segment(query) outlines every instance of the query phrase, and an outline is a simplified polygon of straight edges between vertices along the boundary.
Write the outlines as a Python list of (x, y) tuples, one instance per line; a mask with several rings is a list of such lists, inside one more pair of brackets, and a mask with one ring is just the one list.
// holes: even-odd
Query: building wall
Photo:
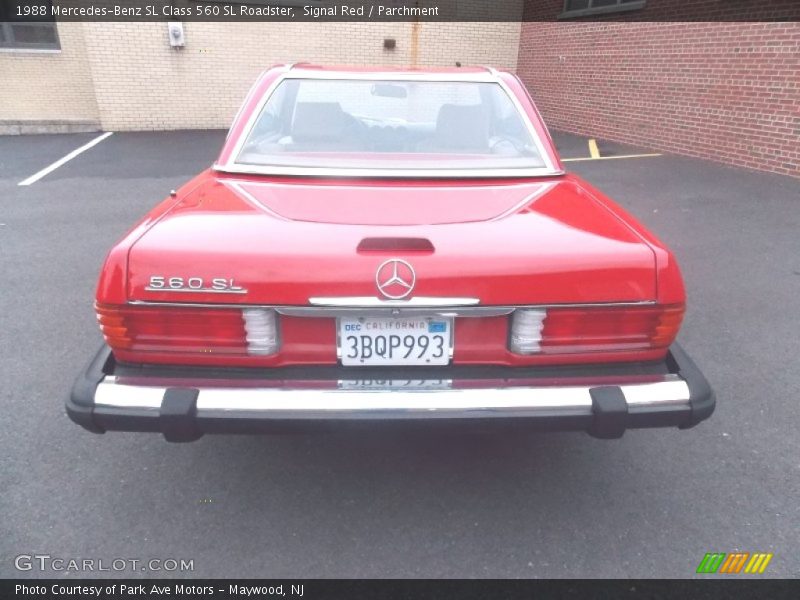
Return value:
[[(516, 62), (520, 23), (245, 23), (189, 22), (184, 24), (186, 46), (178, 50), (169, 47), (166, 23), (86, 23), (86, 44), (102, 126), (108, 130), (135, 130), (227, 127), (251, 85), (261, 71), (272, 64), (303, 61), (333, 64), (444, 65), (480, 63), (513, 69)], [(396, 39), (396, 49), (387, 51), (383, 48), (384, 37)]]
[[(107, 130), (147, 130), (227, 127), (252, 83), (265, 68), (277, 63), (306, 61), (327, 64), (425, 65), (484, 64), (510, 69), (515, 69), (520, 28), (519, 22), (457, 23), (374, 22), (370, 23), (298, 23), (184, 22), (186, 47), (174, 50), (169, 44), (166, 23), (64, 22), (57, 24), (62, 50), (54, 53), (0, 52), (0, 121), (92, 120)], [(396, 48), (388, 51), (382, 46), (385, 38), (396, 39)]]
[(84, 26), (80, 23), (62, 23), (57, 27), (62, 50), (54, 52), (36, 52), (0, 51), (0, 122), (57, 120), (64, 121), (98, 121), (98, 112), (89, 63), (84, 42)]
[[(775, 20), (790, 21), (800, 19), (800, 4), (795, 0), (644, 0), (643, 7), (629, 11), (616, 11), (591, 15), (587, 18), (592, 20), (625, 21), (703, 21), (707, 22), (724, 20), (733, 21), (756, 21)], [(546, 21), (558, 19), (566, 5), (565, 0), (523, 0), (523, 19), (527, 21)]]
[(563, 21), (559, 23), (527, 22), (522, 25), (517, 70), (552, 128), (769, 171), (800, 176), (800, 23), (607, 23)]

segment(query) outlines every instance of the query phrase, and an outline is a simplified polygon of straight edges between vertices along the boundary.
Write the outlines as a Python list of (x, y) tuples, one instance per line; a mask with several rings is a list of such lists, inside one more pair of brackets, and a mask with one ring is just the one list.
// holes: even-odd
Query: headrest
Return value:
[(480, 105), (467, 105), (445, 104), (439, 109), (436, 126), (436, 145), (441, 148), (456, 150), (488, 150), (489, 131), (488, 122), (488, 116), (484, 108)]
[(347, 123), (346, 115), (338, 102), (300, 102), (296, 104), (291, 134), (293, 142), (324, 141), (339, 141), (344, 134)]

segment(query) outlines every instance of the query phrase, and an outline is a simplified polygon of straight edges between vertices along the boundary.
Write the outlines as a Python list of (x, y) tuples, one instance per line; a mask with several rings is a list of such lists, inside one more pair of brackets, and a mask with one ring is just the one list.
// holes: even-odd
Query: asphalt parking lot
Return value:
[(62, 405), (74, 379), (102, 341), (91, 309), (96, 278), (107, 249), (148, 209), (214, 159), (225, 132), (116, 133), (28, 186), (17, 184), (98, 135), (0, 137), (0, 371), (3, 414), (0, 423), (0, 577), (43, 577), (54, 572), (16, 571), (14, 556), (37, 553), (66, 558), (193, 559), (197, 577), (689, 577), (706, 552), (774, 552), (766, 576), (793, 577), (800, 575), (800, 368), (800, 180), (731, 168), (678, 156), (618, 157), (651, 153), (599, 141), (596, 161), (584, 138), (558, 134), (557, 141), (568, 166), (622, 204), (674, 249), (682, 267), (688, 290), (688, 312), (680, 340), (716, 389), (718, 404), (714, 417), (691, 430), (636, 430), (615, 441), (596, 440), (583, 433), (489, 436), (366, 433), (273, 437), (207, 436), (192, 444), (168, 444), (158, 435), (115, 433), (98, 436), (83, 431), (66, 418)]

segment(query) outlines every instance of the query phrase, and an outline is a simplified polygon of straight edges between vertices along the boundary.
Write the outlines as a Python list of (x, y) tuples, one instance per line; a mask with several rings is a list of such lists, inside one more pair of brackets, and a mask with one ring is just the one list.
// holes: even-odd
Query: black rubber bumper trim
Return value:
[(613, 439), (622, 437), (627, 427), (628, 419), (628, 405), (622, 390), (616, 386), (605, 386), (590, 389), (590, 394), (592, 401), (592, 410), (594, 417), (589, 433), (595, 437), (603, 439)]
[[(345, 420), (341, 419), (222, 418), (197, 415), (196, 403), (199, 392), (196, 388), (167, 388), (159, 412), (94, 406), (96, 388), (106, 375), (114, 375), (118, 369), (109, 348), (104, 345), (75, 383), (66, 405), (68, 415), (74, 422), (95, 433), (102, 433), (108, 430), (160, 432), (170, 441), (189, 441), (197, 439), (204, 433), (281, 433), (383, 427), (401, 427), (410, 423), (416, 428), (434, 428), (451, 425), (464, 428), (492, 429), (496, 426), (548, 431), (557, 430), (584, 430), (596, 437), (607, 439), (620, 437), (626, 429), (660, 427), (690, 428), (711, 416), (715, 408), (715, 396), (707, 380), (678, 343), (672, 345), (663, 364), (666, 372), (678, 374), (685, 380), (690, 392), (689, 406), (681, 405), (654, 407), (628, 405), (619, 386), (600, 386), (591, 390), (593, 415), (578, 416), (570, 415), (523, 416), (458, 418), (377, 418)], [(164, 376), (164, 368), (157, 375)], [(245, 375), (239, 371), (238, 378)]]
[(86, 368), (79, 376), (73, 386), (69, 397), (66, 403), (66, 411), (70, 419), (77, 424), (94, 433), (103, 434), (106, 430), (97, 424), (93, 417), (95, 405), (94, 400), (97, 386), (110, 371), (114, 361), (110, 348), (104, 344)]
[(200, 438), (202, 434), (197, 427), (197, 409), (196, 405), (199, 394), (199, 390), (191, 388), (168, 388), (165, 392), (163, 397), (159, 415), (159, 423), (163, 434), (166, 440), (172, 442), (189, 442)]
[(690, 392), (690, 417), (678, 427), (685, 429), (693, 427), (711, 416), (716, 406), (716, 397), (709, 383), (697, 366), (679, 344), (675, 343), (670, 347), (670, 351), (667, 356), (667, 361), (671, 369), (674, 368), (686, 382)]

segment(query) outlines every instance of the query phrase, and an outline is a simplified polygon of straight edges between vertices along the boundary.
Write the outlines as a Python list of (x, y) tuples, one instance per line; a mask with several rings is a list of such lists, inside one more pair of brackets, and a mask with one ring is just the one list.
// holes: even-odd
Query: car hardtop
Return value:
[[(537, 177), (562, 175), (564, 171), (551, 137), (523, 83), (512, 73), (487, 67), (445, 67), (325, 66), (306, 63), (276, 65), (263, 72), (251, 89), (234, 120), (214, 169), (221, 173), (286, 176), (410, 178), (470, 178)], [(413, 122), (382, 114), (383, 121), (342, 109), (342, 102), (318, 91), (301, 101), (295, 92), (289, 117), (280, 113), (286, 124), (291, 117), (291, 134), (275, 132), (272, 140), (265, 140), (266, 150), (244, 152), (267, 120), (264, 112), (287, 80), (296, 86), (311, 87), (307, 82), (338, 85), (353, 82), (362, 89), (370, 89), (375, 97), (375, 106), (389, 104), (399, 85), (408, 82), (429, 82), (433, 87), (466, 83), (478, 84), (471, 92), (473, 97), (480, 95), (480, 103), (452, 95), (445, 100), (431, 101), (426, 123), (417, 113)], [(479, 108), (496, 108), (499, 98), (506, 113), (492, 115), (494, 121), (516, 119), (520, 122), (510, 126), (505, 138), (489, 152), (468, 145), (483, 142), (473, 131), (476, 123), (486, 119)], [(352, 132), (354, 117), (367, 123), (372, 136), (367, 151), (345, 135)], [(466, 151), (457, 147), (449, 156), (446, 135), (439, 135), (440, 129), (463, 145)], [(494, 95), (492, 102), (485, 101), (487, 91)], [(429, 92), (427, 99), (435, 98), (438, 92)], [(498, 125), (491, 123), (491, 131), (496, 131)], [(284, 152), (288, 138), (290, 152)], [(367, 109), (373, 107), (367, 97)], [(371, 149), (383, 144), (378, 152)]]

